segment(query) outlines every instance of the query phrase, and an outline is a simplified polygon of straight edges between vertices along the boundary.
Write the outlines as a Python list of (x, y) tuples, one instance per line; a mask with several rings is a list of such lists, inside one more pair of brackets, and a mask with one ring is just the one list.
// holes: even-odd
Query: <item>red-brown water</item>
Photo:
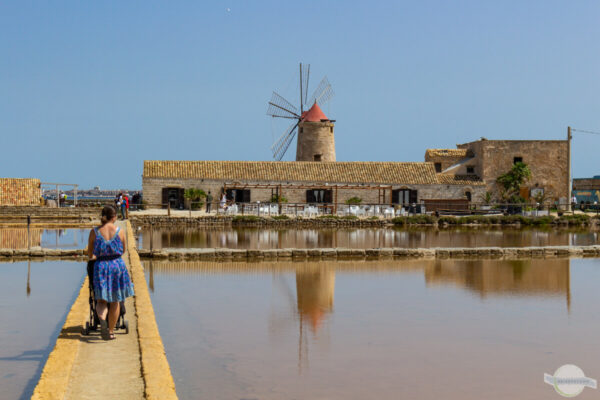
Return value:
[[(600, 259), (536, 259), (515, 261), (477, 260), (267, 263), (145, 262), (155, 312), (180, 399), (433, 399), (542, 399), (559, 398), (552, 387), (543, 383), (543, 373), (552, 373), (562, 364), (575, 363), (591, 378), (600, 378), (600, 350), (597, 345), (600, 322), (597, 306), (600, 302)], [(597, 398), (597, 391), (587, 388), (579, 399)]]
[(79, 291), (85, 272), (85, 263), (57, 261), (47, 261), (45, 262), (30, 262), (0, 263), (0, 398), (9, 400), (14, 399), (30, 399), (46, 360), (54, 345), (67, 313)]

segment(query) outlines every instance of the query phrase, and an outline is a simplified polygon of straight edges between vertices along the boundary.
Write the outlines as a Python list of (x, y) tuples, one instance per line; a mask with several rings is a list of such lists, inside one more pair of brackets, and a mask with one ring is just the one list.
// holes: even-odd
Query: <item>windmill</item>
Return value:
[[(329, 121), (318, 105), (326, 103), (335, 95), (326, 75), (321, 81), (309, 99), (308, 94), (308, 89), (310, 77), (310, 65), (299, 64), (299, 108), (274, 91), (271, 99), (268, 103), (267, 115), (276, 118), (282, 118), (294, 120), (291, 124), (271, 147), (274, 159), (280, 162), (297, 134), (299, 126), (304, 122), (328, 122), (327, 129), (331, 134), (331, 143), (324, 148), (308, 149), (306, 154), (310, 153), (310, 156), (297, 154), (297, 161), (307, 161), (306, 156), (311, 160), (321, 161), (321, 154), (333, 154), (333, 161), (335, 161), (335, 152), (333, 142), (333, 121)], [(325, 131), (320, 127), (313, 127), (309, 133), (312, 136), (321, 136), (322, 132), (312, 132), (316, 129)], [(302, 138), (299, 136), (298, 140), (300, 148)]]

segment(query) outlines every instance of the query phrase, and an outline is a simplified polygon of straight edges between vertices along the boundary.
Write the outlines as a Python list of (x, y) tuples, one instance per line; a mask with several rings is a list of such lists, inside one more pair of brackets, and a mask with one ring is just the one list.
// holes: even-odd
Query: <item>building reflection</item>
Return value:
[(511, 260), (467, 260), (458, 262), (454, 260), (435, 260), (425, 267), (425, 281), (428, 286), (443, 284), (452, 284), (476, 293), (482, 298), (506, 295), (514, 296), (525, 295), (564, 296), (568, 308), (570, 308), (571, 295), (570, 290), (570, 259), (533, 259)]
[(502, 230), (465, 228), (447, 229), (421, 228), (393, 229), (258, 229), (251, 228), (203, 229), (194, 228), (174, 229), (161, 228), (151, 231), (147, 226), (141, 230), (143, 248), (199, 248), (210, 247), (249, 249), (298, 248), (330, 248), (334, 247), (355, 248), (399, 247), (413, 248), (418, 247), (470, 247), (501, 246), (505, 247), (571, 245), (592, 245), (598, 242), (597, 233), (586, 231), (572, 231), (561, 229), (548, 230), (514, 229), (506, 229)]
[(28, 236), (27, 228), (0, 228), (0, 248), (13, 249), (28, 249), (28, 241), (29, 239), (31, 247), (41, 246), (43, 229), (39, 229), (31, 228), (29, 233), (30, 237), (28, 240)]

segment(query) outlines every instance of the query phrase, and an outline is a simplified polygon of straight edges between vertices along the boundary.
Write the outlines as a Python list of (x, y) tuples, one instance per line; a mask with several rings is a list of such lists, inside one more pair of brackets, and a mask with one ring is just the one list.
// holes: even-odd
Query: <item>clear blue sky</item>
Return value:
[[(422, 161), (426, 148), (449, 147), (484, 136), (490, 139), (564, 139), (567, 126), (600, 131), (600, 1), (296, 1), (143, 1), (133, 2), (1, 1), (0, 5), (0, 177), (38, 177), (43, 180), (78, 183), (84, 188), (99, 185), (105, 188), (140, 188), (143, 159), (228, 160), (269, 160), (271, 139), (286, 127), (264, 115), (273, 89), (295, 97), (298, 62), (311, 63), (313, 84), (326, 73), (337, 95), (323, 111), (336, 121), (337, 160)], [(600, 135), (574, 134), (573, 165), (575, 178), (599, 174)]]

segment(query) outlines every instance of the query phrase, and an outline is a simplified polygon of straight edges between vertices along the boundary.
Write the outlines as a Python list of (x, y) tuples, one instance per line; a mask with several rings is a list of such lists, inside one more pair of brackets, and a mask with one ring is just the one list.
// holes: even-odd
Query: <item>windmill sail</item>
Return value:
[(333, 97), (334, 93), (331, 85), (326, 77), (324, 77), (319, 84), (313, 93), (308, 104), (311, 105), (316, 102), (321, 105), (326, 103)]
[(274, 117), (280, 117), (294, 119), (300, 118), (297, 108), (284, 98), (275, 92), (273, 92), (271, 100), (267, 111), (267, 115)]
[(297, 132), (297, 127), (300, 121), (299, 121), (292, 124), (284, 133), (271, 147), (273, 154), (273, 158), (277, 160), (277, 161), (281, 161), (285, 153), (289, 147), (295, 136)]

